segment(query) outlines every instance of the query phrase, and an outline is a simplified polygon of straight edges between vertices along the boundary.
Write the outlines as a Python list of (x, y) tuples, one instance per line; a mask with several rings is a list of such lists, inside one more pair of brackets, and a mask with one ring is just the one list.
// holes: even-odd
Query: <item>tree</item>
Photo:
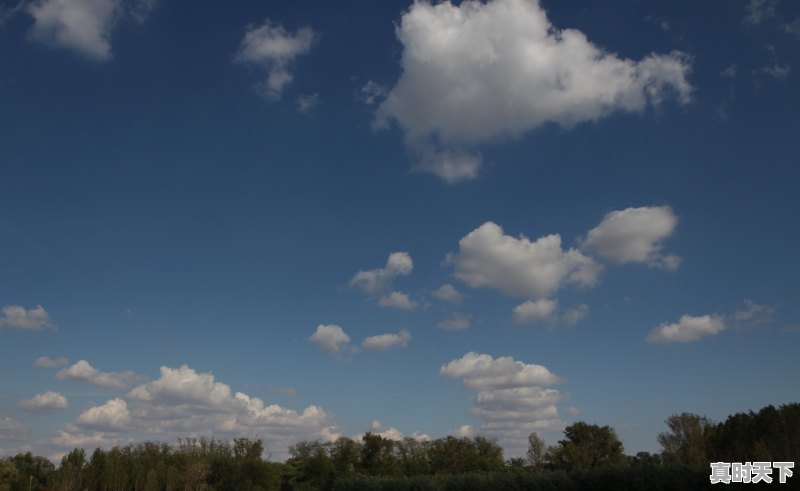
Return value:
[(707, 450), (709, 436), (713, 426), (708, 418), (693, 413), (684, 413), (672, 415), (665, 421), (670, 431), (660, 433), (657, 438), (663, 449), (663, 457), (665, 461), (680, 463), (696, 467), (707, 467), (709, 462)]
[(608, 426), (589, 425), (583, 422), (577, 422), (563, 430), (566, 439), (559, 441), (559, 445), (549, 451), (547, 458), (555, 468), (566, 470), (583, 469), (591, 469), (603, 467), (612, 467), (625, 465), (627, 461), (622, 445), (613, 429)]
[(528, 444), (527, 460), (529, 465), (535, 467), (541, 466), (543, 464), (547, 449), (545, 441), (535, 432), (534, 432), (529, 435), (528, 439), (529, 445)]

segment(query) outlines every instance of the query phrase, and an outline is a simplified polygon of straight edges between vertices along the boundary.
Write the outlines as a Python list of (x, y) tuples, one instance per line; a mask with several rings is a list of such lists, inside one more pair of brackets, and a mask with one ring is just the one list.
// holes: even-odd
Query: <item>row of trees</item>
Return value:
[[(289, 448), (290, 458), (284, 463), (264, 461), (262, 441), (238, 438), (229, 443), (211, 439), (183, 439), (175, 446), (147, 443), (94, 451), (88, 459), (84, 450), (76, 449), (64, 456), (57, 469), (49, 460), (27, 453), (0, 460), (0, 491), (80, 491), (138, 491), (376, 489), (467, 489), (499, 489), (636, 489), (659, 487), (663, 489), (687, 489), (708, 483), (709, 462), (800, 461), (800, 403), (778, 407), (768, 406), (755, 413), (739, 413), (716, 425), (703, 416), (683, 412), (666, 420), (668, 430), (657, 436), (663, 452), (657, 454), (641, 453), (628, 457), (613, 428), (578, 422), (565, 428), (563, 439), (549, 447), (536, 433), (530, 435), (528, 457), (503, 460), (502, 449), (494, 442), (481, 437), (461, 438), (449, 437), (423, 442), (412, 439), (394, 441), (369, 432), (359, 441), (343, 437), (333, 442), (300, 442)], [(675, 474), (683, 475), (683, 481), (675, 481)]]

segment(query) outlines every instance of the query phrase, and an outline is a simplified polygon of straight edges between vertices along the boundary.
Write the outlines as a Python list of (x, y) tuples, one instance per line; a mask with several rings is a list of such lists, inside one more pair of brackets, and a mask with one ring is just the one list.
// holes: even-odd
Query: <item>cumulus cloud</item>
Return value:
[(439, 322), (437, 325), (440, 329), (454, 331), (463, 330), (469, 328), (471, 321), (471, 317), (469, 314), (453, 313), (449, 318)]
[(56, 374), (56, 378), (63, 380), (71, 380), (87, 382), (98, 387), (112, 389), (124, 389), (142, 381), (142, 377), (130, 371), (116, 372), (101, 372), (94, 368), (85, 360), (81, 360), (71, 366), (63, 369)]
[(63, 357), (52, 359), (46, 356), (42, 356), (35, 361), (35, 365), (39, 367), (46, 368), (55, 368), (65, 366), (68, 364), (68, 359)]
[(28, 399), (22, 400), (20, 403), (20, 407), (29, 411), (43, 411), (63, 409), (67, 409), (69, 406), (67, 398), (62, 394), (52, 391), (47, 391)]
[(288, 445), (299, 440), (334, 439), (339, 435), (330, 415), (318, 406), (310, 405), (300, 412), (272, 404), (265, 404), (262, 399), (239, 392), (233, 393), (229, 385), (216, 381), (211, 373), (199, 373), (184, 364), (179, 368), (161, 367), (161, 375), (159, 379), (141, 385), (131, 390), (127, 397), (131, 418), (131, 425), (153, 435), (181, 436), (190, 433), (200, 433), (211, 436), (256, 435), (271, 443), (277, 452), (284, 452)]
[(683, 315), (677, 323), (664, 323), (653, 329), (647, 338), (647, 341), (655, 343), (691, 342), (696, 341), (704, 337), (715, 335), (722, 331), (726, 328), (723, 317), (716, 315), (709, 315), (697, 316)]
[(113, 57), (110, 40), (113, 30), (121, 20), (129, 17), (139, 22), (143, 22), (156, 3), (156, 0), (35, 0), (27, 4), (26, 12), (33, 17), (34, 23), (30, 31), (31, 38), (41, 43), (70, 50), (95, 61), (107, 61)]
[(30, 428), (19, 422), (14, 420), (7, 416), (0, 417), (0, 440), (20, 441), (26, 439), (31, 432)]
[(282, 458), (290, 445), (302, 440), (335, 440), (340, 434), (330, 415), (319, 406), (311, 405), (300, 411), (265, 402), (261, 399), (241, 392), (234, 392), (229, 385), (217, 380), (211, 373), (201, 373), (183, 364), (178, 368), (161, 366), (159, 379), (137, 385), (124, 396), (108, 400), (103, 404), (91, 407), (82, 412), (75, 422), (66, 425), (63, 430), (42, 443), (62, 448), (80, 448), (109, 447), (143, 439), (168, 441), (189, 435), (201, 435), (221, 439), (243, 436), (264, 439), (273, 458)]
[(396, 277), (410, 274), (413, 269), (413, 260), (407, 252), (401, 251), (390, 254), (384, 267), (366, 271), (360, 270), (351, 278), (349, 285), (360, 290), (370, 296), (379, 296), (378, 305), (384, 307), (395, 308), (403, 310), (414, 310), (418, 304), (405, 293), (397, 291), (392, 291), (392, 282)]
[(402, 310), (413, 310), (419, 305), (406, 294), (398, 291), (394, 291), (386, 295), (381, 297), (378, 302), (378, 306), (385, 307), (394, 308)]
[(77, 425), (82, 427), (105, 431), (121, 431), (128, 428), (132, 419), (126, 401), (119, 398), (115, 398), (102, 405), (92, 407), (82, 412), (77, 421)]
[(64, 47), (97, 61), (105, 61), (112, 58), (110, 39), (111, 32), (121, 13), (122, 0), (42, 0), (29, 3), (28, 12), (35, 19), (30, 35), (36, 40), (49, 45)]
[(395, 33), (402, 46), (402, 75), (376, 111), (376, 126), (384, 127), (395, 120), (404, 131), (407, 147), (419, 157), (417, 168), (434, 174), (449, 182), (475, 178), (484, 162), (474, 146), (521, 136), (549, 122), (568, 128), (583, 122), (596, 121), (615, 112), (641, 112), (673, 95), (681, 103), (689, 103), (693, 88), (687, 80), (691, 63), (683, 53), (651, 54), (639, 61), (625, 59), (596, 46), (580, 30), (560, 29), (550, 22), (544, 9), (534, 0), (491, 0), (486, 2), (466, 1), (456, 5), (448, 1), (432, 4), (426, 1), (415, 2), (403, 15)]
[(393, 333), (371, 336), (364, 339), (361, 345), (362, 349), (373, 350), (385, 350), (392, 347), (406, 347), (411, 340), (412, 336), (407, 330), (402, 330), (397, 333)]
[(527, 301), (517, 306), (513, 310), (513, 319), (516, 324), (533, 324), (544, 321), (551, 320), (557, 309), (558, 304), (557, 300), (544, 299), (540, 299), (535, 301)]
[(560, 430), (565, 425), (558, 417), (557, 403), (564, 398), (558, 390), (546, 387), (561, 380), (544, 366), (521, 362), (509, 357), (494, 358), (490, 355), (471, 352), (459, 359), (453, 360), (440, 368), (440, 376), (461, 379), (465, 386), (474, 391), (471, 415), (484, 421), (478, 428), (462, 427), (459, 432), (469, 437), (476, 433), (497, 439), (509, 453), (518, 455), (524, 453), (528, 433), (535, 431)]
[(263, 69), (266, 73), (266, 81), (256, 84), (255, 88), (266, 100), (275, 101), (281, 99), (283, 90), (293, 79), (291, 68), (295, 59), (310, 52), (315, 36), (313, 30), (309, 27), (304, 27), (291, 34), (283, 26), (267, 18), (261, 26), (248, 26), (235, 58), (237, 62), (254, 65)]
[(375, 295), (384, 293), (391, 289), (391, 282), (396, 277), (410, 274), (413, 269), (413, 261), (410, 255), (406, 252), (396, 252), (389, 254), (385, 267), (366, 271), (359, 271), (350, 281), (350, 286), (358, 288), (368, 295)]
[(350, 338), (339, 325), (319, 325), (315, 333), (308, 339), (322, 349), (330, 354), (335, 355), (339, 354), (350, 342)]
[(582, 248), (610, 261), (618, 263), (644, 263), (654, 267), (673, 270), (680, 266), (681, 258), (674, 255), (663, 255), (661, 242), (673, 233), (679, 220), (670, 207), (666, 206), (630, 208), (609, 212), (598, 226), (589, 231), (582, 243)]
[(34, 308), (28, 309), (18, 305), (3, 306), (3, 314), (0, 318), (0, 328), (4, 327), (9, 328), (25, 330), (39, 330), (45, 328), (55, 330), (56, 326), (51, 322), (49, 314), (40, 304)]
[(453, 286), (449, 284), (442, 284), (433, 294), (436, 298), (442, 301), (455, 304), (460, 304), (464, 299), (466, 297)]
[(545, 236), (533, 241), (522, 235), (518, 238), (503, 234), (502, 228), (493, 222), (486, 222), (459, 241), (458, 253), (448, 255), (447, 262), (455, 267), (455, 276), (473, 288), (490, 287), (512, 296), (534, 299), (548, 297), (566, 283), (589, 287), (595, 285), (603, 268), (591, 258), (574, 249), (562, 250), (561, 237), (556, 234)]
[(559, 378), (542, 365), (528, 364), (515, 360), (511, 357), (500, 357), (496, 359), (489, 355), (470, 352), (459, 359), (450, 362), (442, 366), (439, 374), (448, 378), (460, 378), (466, 386), (472, 389), (492, 389), (550, 385), (560, 382)]

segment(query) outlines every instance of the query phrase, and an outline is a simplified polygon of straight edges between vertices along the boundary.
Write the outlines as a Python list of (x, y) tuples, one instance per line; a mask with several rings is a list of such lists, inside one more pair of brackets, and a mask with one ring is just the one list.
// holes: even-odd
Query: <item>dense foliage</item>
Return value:
[[(58, 468), (45, 458), (26, 453), (0, 460), (0, 491), (130, 491), (383, 490), (543, 490), (684, 490), (713, 488), (709, 482), (709, 462), (786, 461), (800, 462), (800, 403), (778, 407), (768, 406), (758, 412), (737, 413), (718, 425), (694, 413), (675, 414), (666, 420), (668, 431), (657, 435), (663, 450), (660, 454), (641, 453), (627, 457), (613, 428), (578, 422), (565, 428), (564, 439), (549, 448), (537, 434), (530, 434), (528, 457), (503, 460), (502, 449), (494, 442), (481, 437), (463, 438), (448, 437), (430, 441), (407, 439), (398, 442), (368, 432), (359, 442), (345, 437), (332, 442), (300, 442), (289, 448), (290, 458), (284, 463), (264, 461), (262, 441), (239, 438), (226, 442), (210, 439), (183, 439), (175, 446), (148, 442), (105, 450), (96, 448), (89, 457), (83, 449), (75, 449), (64, 456)], [(800, 475), (780, 489), (800, 489)], [(729, 485), (725, 488), (758, 488), (762, 485)]]

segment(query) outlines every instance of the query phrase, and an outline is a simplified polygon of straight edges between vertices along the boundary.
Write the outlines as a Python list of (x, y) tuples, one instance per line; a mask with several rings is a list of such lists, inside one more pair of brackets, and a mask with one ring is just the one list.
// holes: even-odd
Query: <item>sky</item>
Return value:
[(656, 437), (669, 415), (690, 411), (722, 422), (729, 414), (799, 401), (800, 356), (798, 137), (800, 133), (800, 4), (786, 0), (612, 1), (497, 0), (432, 3), (426, 1), (264, 2), (176, 2), (169, 0), (1, 0), (0, 13), (0, 456), (28, 450), (55, 460), (68, 451), (194, 436), (262, 438), (269, 459), (285, 459), (291, 443), (377, 433), (393, 439), (480, 435), (498, 440), (508, 457), (524, 455), (531, 431), (555, 445), (566, 426), (578, 420), (614, 428), (629, 454), (660, 451)]

